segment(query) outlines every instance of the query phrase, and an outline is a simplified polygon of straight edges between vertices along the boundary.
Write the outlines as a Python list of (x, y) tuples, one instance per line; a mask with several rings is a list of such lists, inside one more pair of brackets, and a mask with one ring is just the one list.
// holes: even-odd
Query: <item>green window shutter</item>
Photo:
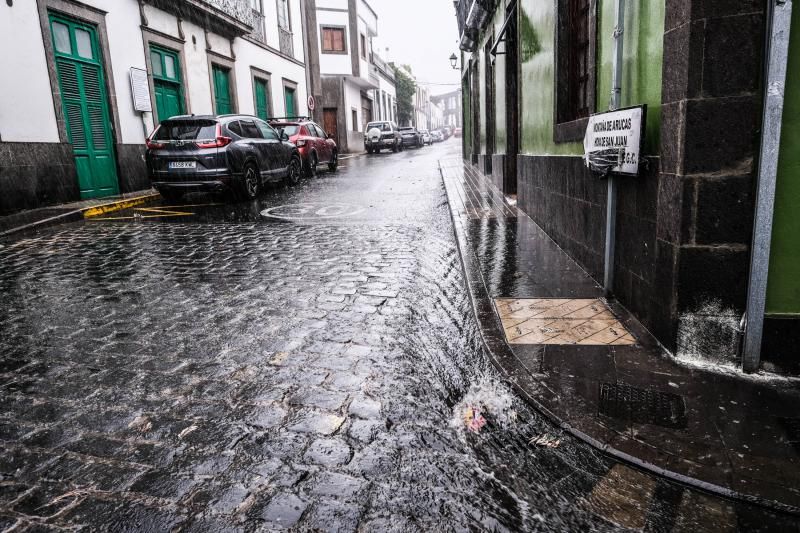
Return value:
[(255, 79), (254, 81), (255, 103), (256, 115), (263, 120), (267, 120), (269, 117), (269, 99), (268, 97), (269, 91), (266, 80), (260, 79)]
[(230, 84), (229, 71), (221, 67), (214, 65), (212, 69), (213, 73), (215, 96), (215, 101), (216, 113), (220, 115), (232, 113), (232, 104), (230, 90)]

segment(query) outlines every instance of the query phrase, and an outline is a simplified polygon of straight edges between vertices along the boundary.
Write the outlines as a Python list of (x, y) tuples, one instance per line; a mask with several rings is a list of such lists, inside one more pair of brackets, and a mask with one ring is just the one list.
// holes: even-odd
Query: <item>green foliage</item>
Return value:
[[(413, 102), (417, 87), (415, 81), (396, 66), (392, 65), (395, 76), (397, 107), (397, 119), (398, 124), (403, 125), (412, 123), (414, 111), (413, 108)], [(409, 66), (403, 66), (407, 71), (412, 72)]]
[(530, 19), (524, 10), (520, 10), (521, 15), (520, 20), (521, 61), (524, 63), (530, 60), (543, 49), (542, 47), (535, 29)]

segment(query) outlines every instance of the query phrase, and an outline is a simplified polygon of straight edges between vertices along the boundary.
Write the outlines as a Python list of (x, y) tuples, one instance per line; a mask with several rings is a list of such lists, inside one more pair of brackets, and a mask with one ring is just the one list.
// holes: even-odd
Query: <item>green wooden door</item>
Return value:
[(157, 121), (162, 121), (177, 115), (183, 115), (185, 111), (179, 57), (176, 52), (159, 47), (151, 46), (150, 54), (156, 104)]
[(220, 115), (233, 113), (233, 109), (230, 88), (230, 79), (229, 70), (214, 64), (212, 68), (215, 96), (215, 106), (216, 114)]
[(261, 119), (266, 121), (269, 117), (269, 90), (266, 79), (255, 78), (254, 83), (255, 104), (256, 114)]
[(291, 117), (296, 116), (296, 107), (295, 90), (292, 88), (286, 87), (284, 88), (285, 96), (286, 116)]
[(119, 192), (110, 116), (100, 52), (96, 31), (93, 26), (71, 19), (51, 14), (50, 25), (54, 43), (55, 61), (68, 137), (73, 149), (81, 198), (92, 198), (113, 195)]

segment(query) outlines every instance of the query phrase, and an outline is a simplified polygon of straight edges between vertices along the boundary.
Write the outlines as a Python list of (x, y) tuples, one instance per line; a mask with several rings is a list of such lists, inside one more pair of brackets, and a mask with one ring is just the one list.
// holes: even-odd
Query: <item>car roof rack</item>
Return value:
[(269, 117), (266, 122), (287, 121), (311, 121), (311, 118), (306, 116), (288, 116), (284, 117)]

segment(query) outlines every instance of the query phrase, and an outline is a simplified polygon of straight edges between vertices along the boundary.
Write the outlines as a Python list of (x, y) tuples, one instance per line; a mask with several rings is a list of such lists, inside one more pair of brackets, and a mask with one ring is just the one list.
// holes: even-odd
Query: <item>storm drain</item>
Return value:
[(674, 429), (681, 429), (687, 426), (685, 402), (682, 396), (651, 389), (644, 389), (620, 383), (601, 383), (600, 388), (599, 413), (612, 418), (626, 420), (641, 424), (651, 424)]
[(800, 418), (781, 418), (780, 421), (788, 440), (789, 444), (795, 448), (800, 453)]

